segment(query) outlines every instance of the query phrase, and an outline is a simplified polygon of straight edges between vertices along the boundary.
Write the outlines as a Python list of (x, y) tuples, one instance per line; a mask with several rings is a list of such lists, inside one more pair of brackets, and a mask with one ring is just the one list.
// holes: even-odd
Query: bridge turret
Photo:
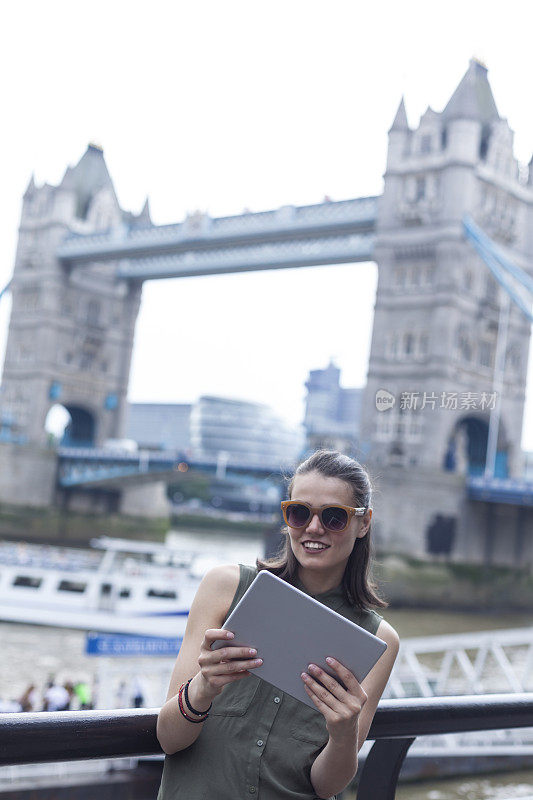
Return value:
[[(12, 284), (13, 301), (2, 383), (2, 409), (15, 420), (19, 436), (34, 444), (43, 444), (46, 440), (44, 426), (47, 413), (52, 405), (60, 403), (70, 412), (72, 421), (69, 433), (73, 440), (84, 444), (122, 437), (125, 420), (127, 387), (135, 322), (140, 302), (141, 283), (116, 280), (114, 263), (67, 268), (56, 259), (56, 252), (61, 242), (70, 234), (104, 231), (127, 222), (133, 226), (138, 218), (121, 211), (101, 148), (91, 143), (75, 167), (68, 167), (59, 185), (36, 185), (33, 175), (24, 194), (18, 244)], [(149, 210), (146, 205), (140, 216), (144, 225), (149, 224)]]
[(150, 198), (146, 197), (145, 202), (141, 211), (137, 219), (140, 224), (151, 226), (152, 224), (149, 199)]
[(388, 134), (388, 143), (387, 168), (402, 158), (409, 150), (410, 145), (411, 133), (408, 123), (404, 98), (402, 97), (391, 127)]
[[(484, 472), (489, 418), (492, 404), (496, 346), (502, 293), (491, 273), (463, 237), (462, 218), (468, 212), (489, 235), (506, 247), (511, 258), (527, 269), (526, 216), (532, 206), (533, 193), (520, 183), (518, 166), (513, 154), (513, 135), (506, 120), (499, 116), (484, 66), (474, 59), (442, 113), (427, 108), (416, 128), (408, 131), (402, 102), (389, 135), (389, 151), (377, 226), (375, 254), (379, 275), (368, 377), (361, 428), (365, 458), (381, 471), (384, 466), (420, 468), (425, 477), (434, 473), (436, 487), (447, 475)], [(497, 474), (515, 476), (520, 464), (522, 423), (530, 326), (517, 309), (512, 308), (509, 327), (508, 352), (498, 447)]]

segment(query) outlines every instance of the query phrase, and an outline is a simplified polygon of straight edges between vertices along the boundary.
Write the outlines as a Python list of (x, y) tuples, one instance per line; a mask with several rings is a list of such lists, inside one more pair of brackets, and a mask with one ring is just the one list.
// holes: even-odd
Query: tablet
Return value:
[(308, 665), (313, 662), (337, 680), (340, 680), (325, 660), (328, 655), (335, 658), (352, 672), (361, 683), (387, 647), (387, 643), (266, 570), (261, 570), (224, 624), (222, 629), (234, 631), (235, 638), (230, 641), (218, 640), (211, 645), (212, 649), (230, 646), (255, 647), (264, 663), (250, 672), (316, 710), (316, 706), (306, 693), (301, 673), (308, 670)]

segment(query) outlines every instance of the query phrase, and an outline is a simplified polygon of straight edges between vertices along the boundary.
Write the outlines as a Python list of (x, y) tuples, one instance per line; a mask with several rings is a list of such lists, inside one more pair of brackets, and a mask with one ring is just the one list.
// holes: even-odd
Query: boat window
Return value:
[(131, 590), (128, 588), (123, 587), (120, 591), (119, 596), (121, 598), (129, 598), (131, 594)]
[(150, 588), (147, 592), (147, 596), (156, 598), (165, 599), (177, 599), (177, 592), (170, 590), (163, 590)]
[(15, 577), (12, 586), (18, 586), (27, 588), (38, 589), (41, 585), (43, 578), (24, 575), (20, 575)]
[(68, 580), (61, 580), (58, 586), (58, 591), (61, 591), (77, 593), (82, 593), (85, 591), (87, 584), (85, 583)]

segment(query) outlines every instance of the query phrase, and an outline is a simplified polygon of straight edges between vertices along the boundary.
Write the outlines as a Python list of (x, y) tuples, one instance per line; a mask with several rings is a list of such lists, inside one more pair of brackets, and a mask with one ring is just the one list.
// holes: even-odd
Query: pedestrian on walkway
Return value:
[(22, 712), (29, 712), (33, 711), (36, 706), (37, 700), (37, 695), (35, 686), (33, 683), (28, 686), (19, 699), (20, 706)]
[(47, 688), (44, 695), (43, 711), (62, 711), (69, 710), (70, 706), (70, 696), (68, 690), (62, 685), (56, 683), (55, 679), (51, 679), (48, 684)]

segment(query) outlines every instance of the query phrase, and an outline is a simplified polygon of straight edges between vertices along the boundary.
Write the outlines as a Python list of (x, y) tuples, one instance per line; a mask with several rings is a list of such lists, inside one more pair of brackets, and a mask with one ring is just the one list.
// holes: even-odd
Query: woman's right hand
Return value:
[[(193, 691), (196, 700), (200, 703), (199, 708), (203, 708), (211, 702), (214, 697), (221, 693), (225, 685), (250, 675), (249, 670), (258, 667), (263, 663), (262, 659), (257, 658), (257, 652), (254, 648), (229, 646), (213, 650), (211, 648), (212, 643), (218, 640), (231, 641), (233, 634), (223, 629), (209, 629), (205, 631), (198, 659), (200, 670), (191, 682), (189, 692)], [(205, 701), (202, 706), (201, 700)]]

